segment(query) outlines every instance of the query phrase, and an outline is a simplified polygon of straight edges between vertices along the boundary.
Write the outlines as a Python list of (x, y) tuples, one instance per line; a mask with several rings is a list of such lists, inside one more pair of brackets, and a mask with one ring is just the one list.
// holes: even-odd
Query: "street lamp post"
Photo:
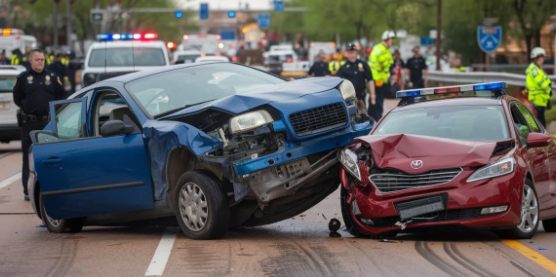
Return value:
[(440, 67), (441, 49), (441, 6), (442, 0), (437, 0), (437, 25), (436, 44), (436, 70), (440, 71)]

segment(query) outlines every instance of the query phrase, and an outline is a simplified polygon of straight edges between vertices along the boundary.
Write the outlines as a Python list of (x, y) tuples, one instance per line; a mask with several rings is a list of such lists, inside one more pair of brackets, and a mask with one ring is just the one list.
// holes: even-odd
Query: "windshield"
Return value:
[(169, 71), (136, 80), (129, 83), (126, 88), (151, 116), (155, 117), (178, 109), (242, 93), (264, 86), (277, 84), (285, 82), (285, 80), (264, 72), (240, 65), (219, 63), (217, 64), (207, 64)]
[(96, 49), (92, 50), (89, 60), (89, 67), (104, 67), (106, 62), (106, 67), (122, 67), (145, 66), (164, 66), (166, 63), (163, 50), (159, 48), (133, 47), (124, 47), (120, 48), (114, 48)]
[(12, 93), (13, 89), (15, 85), (16, 77), (14, 76), (12, 77), (0, 77), (0, 93), (4, 93), (7, 92)]
[(390, 134), (407, 134), (474, 141), (500, 140), (509, 138), (509, 134), (504, 111), (502, 106), (463, 106), (455, 107), (440, 107), (394, 111), (386, 116), (373, 134), (379, 135)]
[(179, 55), (177, 59), (177, 61), (183, 61), (191, 63), (192, 62), (197, 58), (201, 56), (200, 54), (193, 54), (189, 55)]

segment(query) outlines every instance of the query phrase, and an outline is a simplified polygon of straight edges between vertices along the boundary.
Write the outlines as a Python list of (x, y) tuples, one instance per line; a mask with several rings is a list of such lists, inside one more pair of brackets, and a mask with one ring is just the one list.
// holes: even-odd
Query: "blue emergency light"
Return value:
[(147, 33), (143, 34), (139, 33), (131, 33), (127, 34), (101, 34), (97, 35), (97, 40), (106, 41), (115, 41), (134, 40), (153, 40), (157, 38), (157, 34), (155, 33)]
[(473, 91), (491, 90), (496, 89), (500, 89), (507, 88), (507, 82), (494, 82), (492, 83), (477, 84), (471, 85), (466, 85), (446, 87), (430, 88), (414, 90), (407, 90), (399, 91), (395, 94), (397, 98), (401, 98), (421, 96), (432, 95), (438, 95), (448, 93), (453, 93)]

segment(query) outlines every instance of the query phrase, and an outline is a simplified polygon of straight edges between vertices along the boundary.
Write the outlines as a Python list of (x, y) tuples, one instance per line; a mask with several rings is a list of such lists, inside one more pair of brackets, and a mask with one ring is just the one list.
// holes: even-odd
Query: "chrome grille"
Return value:
[(346, 125), (348, 121), (347, 111), (342, 103), (336, 103), (304, 111), (292, 114), (288, 117), (291, 124), (296, 135), (300, 137), (318, 133), (337, 128)]
[(432, 186), (444, 184), (451, 182), (462, 170), (461, 168), (452, 168), (450, 169), (434, 170), (419, 174), (408, 174), (402, 171), (391, 169), (371, 174), (369, 178), (370, 180), (380, 192), (387, 193), (400, 191), (409, 189)]

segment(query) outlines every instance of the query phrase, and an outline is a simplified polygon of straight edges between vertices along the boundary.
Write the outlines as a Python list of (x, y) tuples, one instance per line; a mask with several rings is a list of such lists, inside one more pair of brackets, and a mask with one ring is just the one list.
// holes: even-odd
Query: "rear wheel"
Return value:
[(537, 231), (539, 222), (539, 209), (538, 200), (534, 186), (531, 180), (526, 179), (523, 190), (521, 213), (520, 223), (515, 227), (510, 229), (498, 230), (495, 232), (501, 237), (513, 239), (529, 239), (533, 237)]
[(45, 209), (42, 195), (41, 193), (39, 201), (41, 217), (45, 226), (49, 232), (56, 233), (71, 233), (80, 232), (83, 227), (83, 223), (81, 219), (54, 219), (48, 216)]
[(200, 240), (215, 239), (222, 237), (226, 232), (229, 226), (230, 216), (230, 211), (227, 202), (226, 195), (219, 181), (213, 177), (197, 171), (191, 171), (183, 174), (179, 179), (173, 195), (174, 211), (178, 222), (183, 232), (188, 238)]

